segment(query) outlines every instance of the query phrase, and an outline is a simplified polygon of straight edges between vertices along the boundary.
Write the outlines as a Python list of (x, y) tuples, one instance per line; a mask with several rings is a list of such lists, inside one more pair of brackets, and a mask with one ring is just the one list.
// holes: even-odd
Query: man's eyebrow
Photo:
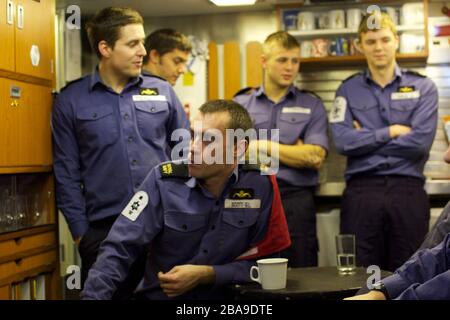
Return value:
[(142, 38), (134, 38), (136, 39), (131, 39), (127, 42), (126, 43), (126, 44), (130, 44), (134, 42), (142, 42), (146, 40)]

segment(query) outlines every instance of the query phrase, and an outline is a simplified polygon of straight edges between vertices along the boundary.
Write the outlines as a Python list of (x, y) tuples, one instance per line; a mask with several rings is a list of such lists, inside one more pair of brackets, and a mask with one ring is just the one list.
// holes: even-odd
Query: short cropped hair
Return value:
[(358, 28), (358, 36), (361, 41), (361, 35), (370, 31), (375, 31), (383, 28), (387, 28), (391, 30), (394, 35), (397, 35), (397, 29), (395, 24), (390, 15), (385, 12), (373, 12), (375, 13), (368, 14), (363, 17)]
[(176, 49), (186, 52), (190, 53), (192, 49), (192, 45), (189, 39), (182, 33), (172, 29), (160, 29), (153, 32), (146, 38), (145, 43), (145, 47), (147, 54), (144, 58), (143, 63), (146, 64), (149, 59), (149, 54), (152, 49), (156, 50), (161, 56)]
[(296, 38), (289, 34), (288, 32), (284, 31), (279, 31), (269, 35), (265, 40), (263, 44), (263, 53), (266, 55), (270, 54), (271, 48), (272, 50), (273, 45), (278, 45), (285, 49), (291, 49), (298, 48), (301, 46), (300, 45)]
[(86, 28), (89, 40), (92, 50), (94, 50), (99, 58), (101, 58), (101, 54), (98, 48), (98, 43), (105, 40), (112, 49), (120, 36), (120, 29), (125, 26), (132, 24), (139, 24), (143, 25), (143, 18), (136, 10), (124, 7), (108, 7), (101, 10), (86, 24)]
[(221, 112), (226, 112), (230, 115), (230, 120), (225, 129), (235, 129), (233, 130), (241, 129), (245, 131), (253, 128), (252, 120), (247, 110), (243, 106), (238, 103), (231, 100), (226, 100), (221, 99), (217, 100), (212, 100), (205, 103), (198, 110), (203, 114), (207, 114)]

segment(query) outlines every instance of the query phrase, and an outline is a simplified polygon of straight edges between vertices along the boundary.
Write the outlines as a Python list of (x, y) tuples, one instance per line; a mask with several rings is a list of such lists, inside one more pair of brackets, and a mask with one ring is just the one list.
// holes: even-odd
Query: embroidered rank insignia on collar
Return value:
[(189, 177), (188, 165), (184, 163), (170, 162), (166, 162), (159, 165), (159, 169), (162, 178), (189, 178), (190, 176)]
[(133, 197), (122, 212), (121, 214), (130, 220), (134, 222), (139, 216), (143, 209), (147, 206), (149, 198), (147, 193), (144, 191), (138, 191)]
[(397, 92), (406, 93), (413, 92), (415, 90), (415, 86), (400, 86), (397, 91)]
[(254, 197), (254, 190), (249, 188), (241, 188), (237, 189), (232, 189), (230, 192), (230, 199), (253, 199)]
[(140, 95), (154, 96), (159, 95), (159, 92), (157, 88), (140, 88)]
[(162, 164), (160, 167), (161, 174), (164, 176), (172, 176), (174, 174), (173, 167), (172, 163), (165, 163), (167, 164)]

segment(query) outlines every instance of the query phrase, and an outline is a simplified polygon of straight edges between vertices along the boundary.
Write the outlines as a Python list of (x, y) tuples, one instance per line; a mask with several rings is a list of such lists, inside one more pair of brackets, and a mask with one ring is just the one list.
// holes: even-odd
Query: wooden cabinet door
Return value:
[[(0, 147), (5, 151), (0, 153), (0, 166), (9, 167), (32, 166), (46, 166), (51, 165), (52, 161), (51, 150), (51, 140), (50, 117), (52, 102), (51, 88), (22, 82), (5, 79), (0, 79)], [(20, 98), (11, 97), (11, 87), (16, 88), (16, 91), (20, 91)]]
[(0, 300), (10, 300), (11, 298), (11, 289), (9, 285), (4, 286), (0, 287)]
[(18, 143), (17, 138), (17, 131), (16, 119), (14, 111), (13, 102), (11, 98), (10, 100), (8, 85), (10, 81), (5, 79), (0, 79), (0, 148), (3, 152), (0, 152), (0, 166), (9, 166), (13, 164), (12, 160), (17, 158), (16, 153), (15, 147)]
[(17, 2), (15, 13), (16, 14), (15, 35), (16, 39), (15, 46), (16, 72), (23, 74), (51, 80), (53, 78), (54, 62), (54, 19), (55, 15), (54, 0), (16, 0)]
[(15, 54), (14, 33), (14, 19), (8, 23), (8, 18), (14, 17), (14, 5), (12, 1), (0, 0), (0, 37), (2, 44), (1, 56), (0, 63), (0, 69), (11, 71), (15, 71), (15, 63), (14, 58)]

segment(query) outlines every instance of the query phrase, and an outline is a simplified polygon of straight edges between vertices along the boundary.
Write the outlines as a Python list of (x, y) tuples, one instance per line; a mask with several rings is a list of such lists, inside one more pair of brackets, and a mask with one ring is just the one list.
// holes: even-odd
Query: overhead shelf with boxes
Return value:
[(299, 6), (289, 5), (278, 5), (278, 14), (279, 28), (287, 31), (298, 39), (301, 44), (302, 70), (328, 66), (343, 66), (364, 64), (365, 60), (362, 54), (358, 51), (357, 44), (358, 39), (357, 30), (363, 15), (374, 10), (378, 10), (388, 13), (396, 24), (400, 43), (396, 59), (400, 62), (414, 62), (425, 63), (428, 56), (428, 1), (352, 1), (317, 3)]

